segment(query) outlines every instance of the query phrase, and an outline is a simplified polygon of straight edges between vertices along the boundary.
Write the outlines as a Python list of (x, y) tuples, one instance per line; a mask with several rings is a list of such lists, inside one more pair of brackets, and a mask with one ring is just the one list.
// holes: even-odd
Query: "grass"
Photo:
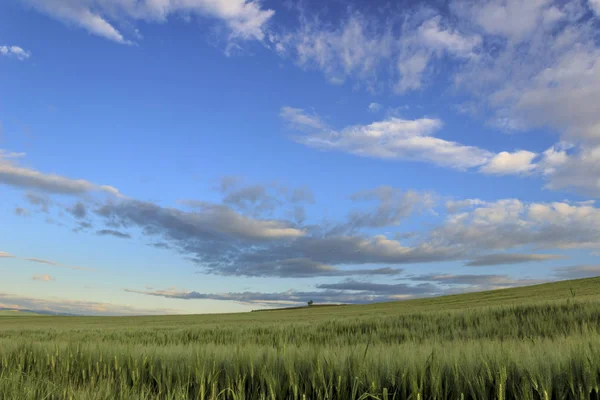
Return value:
[(0, 399), (378, 399), (600, 399), (600, 277), (520, 288), (390, 303), (336, 307), (315, 307), (256, 313), (146, 317), (49, 317), (27, 316), (0, 318)]

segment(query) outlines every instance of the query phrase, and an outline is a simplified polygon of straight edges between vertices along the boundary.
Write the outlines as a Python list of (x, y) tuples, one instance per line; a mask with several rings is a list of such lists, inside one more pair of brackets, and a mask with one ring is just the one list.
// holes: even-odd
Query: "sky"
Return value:
[(600, 0), (371, 1), (247, 0), (8, 0), (0, 6), (0, 307), (92, 315), (220, 313), (315, 303), (369, 303), (511, 287), (600, 275), (600, 124)]

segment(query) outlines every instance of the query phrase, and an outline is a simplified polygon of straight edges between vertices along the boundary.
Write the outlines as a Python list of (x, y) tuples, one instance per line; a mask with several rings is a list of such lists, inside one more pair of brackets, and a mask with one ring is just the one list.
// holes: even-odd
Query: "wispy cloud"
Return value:
[(116, 316), (121, 315), (150, 315), (173, 314), (181, 313), (179, 310), (162, 308), (152, 309), (144, 309), (127, 306), (108, 303), (72, 300), (52, 298), (52, 299), (33, 298), (7, 293), (0, 293), (0, 303), (8, 308), (59, 313), (64, 313), (80, 315), (112, 315)]
[(42, 274), (44, 275), (33, 275), (32, 280), (39, 281), (47, 282), (56, 280), (55, 279), (55, 278), (47, 274)]
[(24, 189), (33, 189), (53, 194), (80, 195), (96, 191), (107, 193), (113, 195), (120, 195), (118, 190), (113, 187), (105, 185), (98, 185), (82, 179), (73, 179), (54, 174), (43, 173), (36, 170), (19, 166), (14, 163), (14, 159), (6, 156), (5, 153), (0, 153), (0, 184), (8, 185)]
[(467, 266), (489, 266), (513, 264), (527, 263), (561, 259), (567, 258), (565, 256), (553, 254), (528, 254), (506, 253), (497, 253), (495, 254), (488, 254), (477, 258), (470, 261), (465, 264)]
[(93, 269), (82, 267), (65, 265), (57, 262), (43, 259), (35, 258), (26, 258), (16, 257), (22, 260), (41, 264), (49, 265), (55, 267), (70, 269), (74, 270), (89, 271), (94, 271)]
[(305, 127), (309, 128), (318, 129), (322, 129), (326, 127), (326, 125), (321, 119), (318, 115), (314, 115), (309, 114), (303, 109), (285, 106), (280, 109), (280, 117), (285, 120), (293, 126), (301, 129)]
[(577, 265), (579, 266), (562, 267), (558, 268), (554, 268), (554, 274), (562, 279), (576, 279), (585, 278), (596, 277), (600, 276), (600, 265)]
[(384, 120), (366, 125), (358, 125), (350, 126), (338, 131), (331, 129), (313, 129), (311, 133), (295, 137), (294, 140), (307, 146), (323, 150), (336, 150), (360, 156), (387, 159), (428, 162), (436, 165), (458, 169), (465, 169), (486, 164), (494, 155), (488, 151), (472, 146), (467, 146), (456, 142), (445, 140), (432, 135), (443, 127), (441, 119), (424, 118), (409, 120), (391, 117)]
[(96, 231), (96, 234), (100, 236), (112, 236), (123, 239), (127, 239), (131, 238), (131, 235), (127, 233), (122, 232), (115, 230), (107, 229), (104, 229)]
[(216, 0), (208, 1), (200, 0), (184, 1), (170, 0), (135, 2), (124, 0), (117, 0), (109, 2), (98, 0), (67, 2), (60, 0), (22, 0), (37, 10), (68, 24), (78, 26), (93, 34), (121, 44), (133, 44), (134, 40), (139, 37), (139, 33), (134, 29), (128, 34), (117, 29), (117, 23), (124, 20), (134, 22), (139, 21), (161, 23), (167, 22), (170, 16), (184, 13), (200, 17), (208, 17), (223, 22), (228, 28), (230, 32), (230, 39), (261, 40), (265, 37), (265, 26), (274, 14), (273, 10), (263, 8), (260, 2), (252, 0)]
[(361, 228), (365, 227), (376, 228), (388, 226), (398, 225), (401, 220), (413, 214), (423, 211), (431, 210), (434, 206), (436, 202), (436, 196), (432, 193), (412, 191), (404, 191), (388, 186), (380, 186), (374, 189), (361, 191), (352, 195), (351, 199), (356, 202), (373, 201), (377, 202), (377, 207), (373, 210), (371, 206), (368, 211), (353, 210), (348, 217), (348, 226), (352, 228)]
[(28, 210), (21, 207), (16, 207), (14, 211), (15, 215), (23, 217), (26, 217), (30, 215), (30, 213)]
[(368, 107), (368, 110), (373, 113), (380, 111), (382, 109), (382, 105), (378, 103), (374, 102), (371, 102)]

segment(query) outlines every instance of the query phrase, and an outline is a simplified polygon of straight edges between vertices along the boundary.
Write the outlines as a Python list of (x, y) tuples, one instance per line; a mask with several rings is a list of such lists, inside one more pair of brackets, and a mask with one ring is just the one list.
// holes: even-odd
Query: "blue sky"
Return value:
[(600, 191), (600, 116), (596, 106), (600, 93), (600, 3), (596, 0), (566, 2), (510, 0), (427, 2), (332, 2), (220, 0), (14, 0), (0, 4), (0, 272), (0, 307), (41, 309), (82, 314), (139, 314), (228, 312), (304, 303), (364, 303), (507, 287), (600, 274), (600, 213), (595, 200)]

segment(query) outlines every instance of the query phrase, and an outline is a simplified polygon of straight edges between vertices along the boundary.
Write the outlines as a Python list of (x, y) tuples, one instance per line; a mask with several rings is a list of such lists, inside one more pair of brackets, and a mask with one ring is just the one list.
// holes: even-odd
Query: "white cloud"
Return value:
[(11, 254), (6, 252), (0, 251), (0, 258), (14, 258), (15, 256)]
[[(265, 26), (275, 12), (269, 9), (263, 9), (258, 1), (250, 0), (150, 0), (141, 1), (123, 0), (22, 0), (38, 10), (67, 23), (76, 25), (95, 35), (123, 44), (132, 44), (131, 40), (127, 39), (123, 33), (115, 27), (116, 23), (126, 20), (156, 22), (165, 22), (170, 16), (178, 14), (193, 14), (219, 20), (226, 24), (231, 33), (231, 38), (263, 40), (265, 36)], [(136, 29), (131, 32), (132, 36), (139, 37), (139, 33)]]
[(11, 46), (1, 45), (0, 48), (0, 55), (9, 56), (11, 56), (16, 58), (20, 60), (24, 60), (30, 57), (31, 53), (18, 46)]
[(427, 242), (434, 248), (458, 247), (466, 251), (484, 251), (519, 249), (528, 246), (538, 249), (562, 249), (585, 248), (594, 249), (600, 247), (600, 210), (592, 205), (564, 202), (542, 203), (526, 203), (516, 199), (505, 199), (486, 203), (469, 211), (449, 215), (443, 225), (429, 232)]
[[(358, 12), (354, 12), (334, 23), (316, 18), (306, 17), (306, 13), (302, 13), (299, 29), (295, 32), (270, 36), (278, 54), (291, 55), (300, 66), (320, 69), (331, 83), (340, 84), (350, 79), (374, 91), (380, 90), (386, 78), (382, 79), (393, 65), (395, 69), (393, 79), (396, 83), (394, 87), (395, 91), (400, 93), (421, 88), (430, 60), (448, 56), (457, 59), (465, 59), (473, 56), (482, 39), (478, 34), (465, 35), (457, 29), (443, 23), (441, 16), (432, 16), (431, 12), (407, 12), (398, 18), (391, 16), (384, 21), (376, 20)], [(398, 30), (391, 27), (400, 26)]]
[(303, 109), (285, 106), (280, 109), (280, 117), (284, 119), (294, 126), (299, 128), (306, 127), (317, 129), (325, 128), (326, 125), (322, 122), (319, 116), (315, 115), (310, 115), (306, 113)]
[(315, 67), (321, 69), (329, 81), (333, 83), (342, 83), (349, 77), (357, 77), (363, 81), (373, 81), (377, 79), (377, 74), (380, 63), (392, 55), (393, 39), (386, 27), (382, 29), (381, 25), (369, 21), (362, 15), (357, 13), (351, 15), (333, 28), (324, 24), (319, 20), (302, 19), (300, 29), (293, 34), (287, 35), (284, 44), (280, 40), (280, 45), (286, 47), (296, 58), (298, 65), (305, 67)]
[(567, 154), (567, 150), (571, 148), (571, 145), (560, 143), (554, 146), (553, 146), (542, 153), (540, 161), (538, 163), (538, 167), (539, 171), (544, 175), (552, 175), (560, 168), (569, 161), (569, 157)]
[(593, 49), (587, 46), (576, 43), (573, 47), (556, 59), (551, 66), (540, 71), (532, 78), (531, 83), (519, 90), (514, 88), (514, 103), (511, 110), (516, 117), (526, 122), (530, 126), (549, 127), (557, 129), (569, 137), (574, 139), (593, 140), (600, 138), (600, 114), (595, 106), (595, 102), (600, 94), (600, 49)]
[(451, 56), (458, 60), (475, 57), (474, 51), (480, 44), (482, 39), (477, 35), (465, 36), (455, 29), (442, 26), (442, 19), (439, 15), (424, 21), (414, 32), (411, 27), (405, 31), (403, 36), (399, 39), (400, 47), (397, 57), (397, 69), (399, 77), (394, 87), (395, 92), (401, 94), (413, 90), (417, 90), (423, 87), (429, 64), (433, 61), (438, 60), (445, 56)]
[(375, 102), (371, 102), (368, 107), (368, 110), (371, 112), (376, 112), (380, 111), (382, 107), (381, 104)]
[(485, 165), (479, 170), (486, 174), (506, 175), (507, 174), (522, 174), (531, 172), (536, 166), (533, 162), (533, 160), (538, 154), (528, 151), (520, 150), (513, 153), (505, 152), (501, 152), (497, 154)]
[(465, 208), (473, 207), (474, 206), (478, 206), (486, 204), (483, 200), (477, 199), (464, 199), (462, 200), (450, 200), (446, 202), (446, 208), (449, 213), (455, 213)]
[(543, 10), (552, 2), (549, 0), (493, 0), (482, 3), (480, 2), (474, 2), (471, 9), (472, 15), (476, 23), (488, 34), (504, 36), (518, 43), (533, 32), (538, 25), (543, 15)]
[(600, 17), (600, 0), (589, 0), (589, 5), (593, 12), (599, 17)]
[(400, 78), (394, 88), (395, 91), (400, 94), (404, 93), (410, 90), (415, 90), (420, 89), (422, 85), (423, 75), (431, 57), (428, 52), (422, 51), (422, 52), (399, 58), (397, 65)]
[(47, 274), (42, 274), (44, 275), (33, 275), (32, 280), (47, 282), (56, 280), (55, 279), (55, 278)]
[[(412, 120), (407, 120), (394, 117), (390, 117), (382, 121), (364, 125), (349, 126), (339, 131), (323, 129), (316, 133), (295, 137), (296, 141), (308, 146), (325, 150), (337, 150), (361, 156), (389, 159), (430, 162), (436, 165), (460, 169), (464, 169), (479, 166), (485, 163), (492, 157), (491, 153), (485, 150), (438, 138), (431, 135), (442, 127), (442, 123), (439, 119), (424, 118)], [(313, 127), (307, 123), (307, 127)]]
[(553, 189), (572, 188), (585, 194), (596, 195), (600, 195), (600, 146), (591, 145), (593, 146), (581, 148), (575, 153), (569, 156), (562, 151), (552, 151), (548, 159), (555, 164), (549, 168), (550, 172), (547, 187)]
[(461, 57), (468, 57), (473, 56), (473, 51), (482, 41), (481, 37), (477, 35), (469, 36), (465, 36), (451, 28), (444, 29), (440, 24), (441, 20), (441, 16), (436, 16), (423, 23), (418, 29), (416, 34), (419, 42), (428, 48), (439, 52), (446, 51), (451, 54)]

